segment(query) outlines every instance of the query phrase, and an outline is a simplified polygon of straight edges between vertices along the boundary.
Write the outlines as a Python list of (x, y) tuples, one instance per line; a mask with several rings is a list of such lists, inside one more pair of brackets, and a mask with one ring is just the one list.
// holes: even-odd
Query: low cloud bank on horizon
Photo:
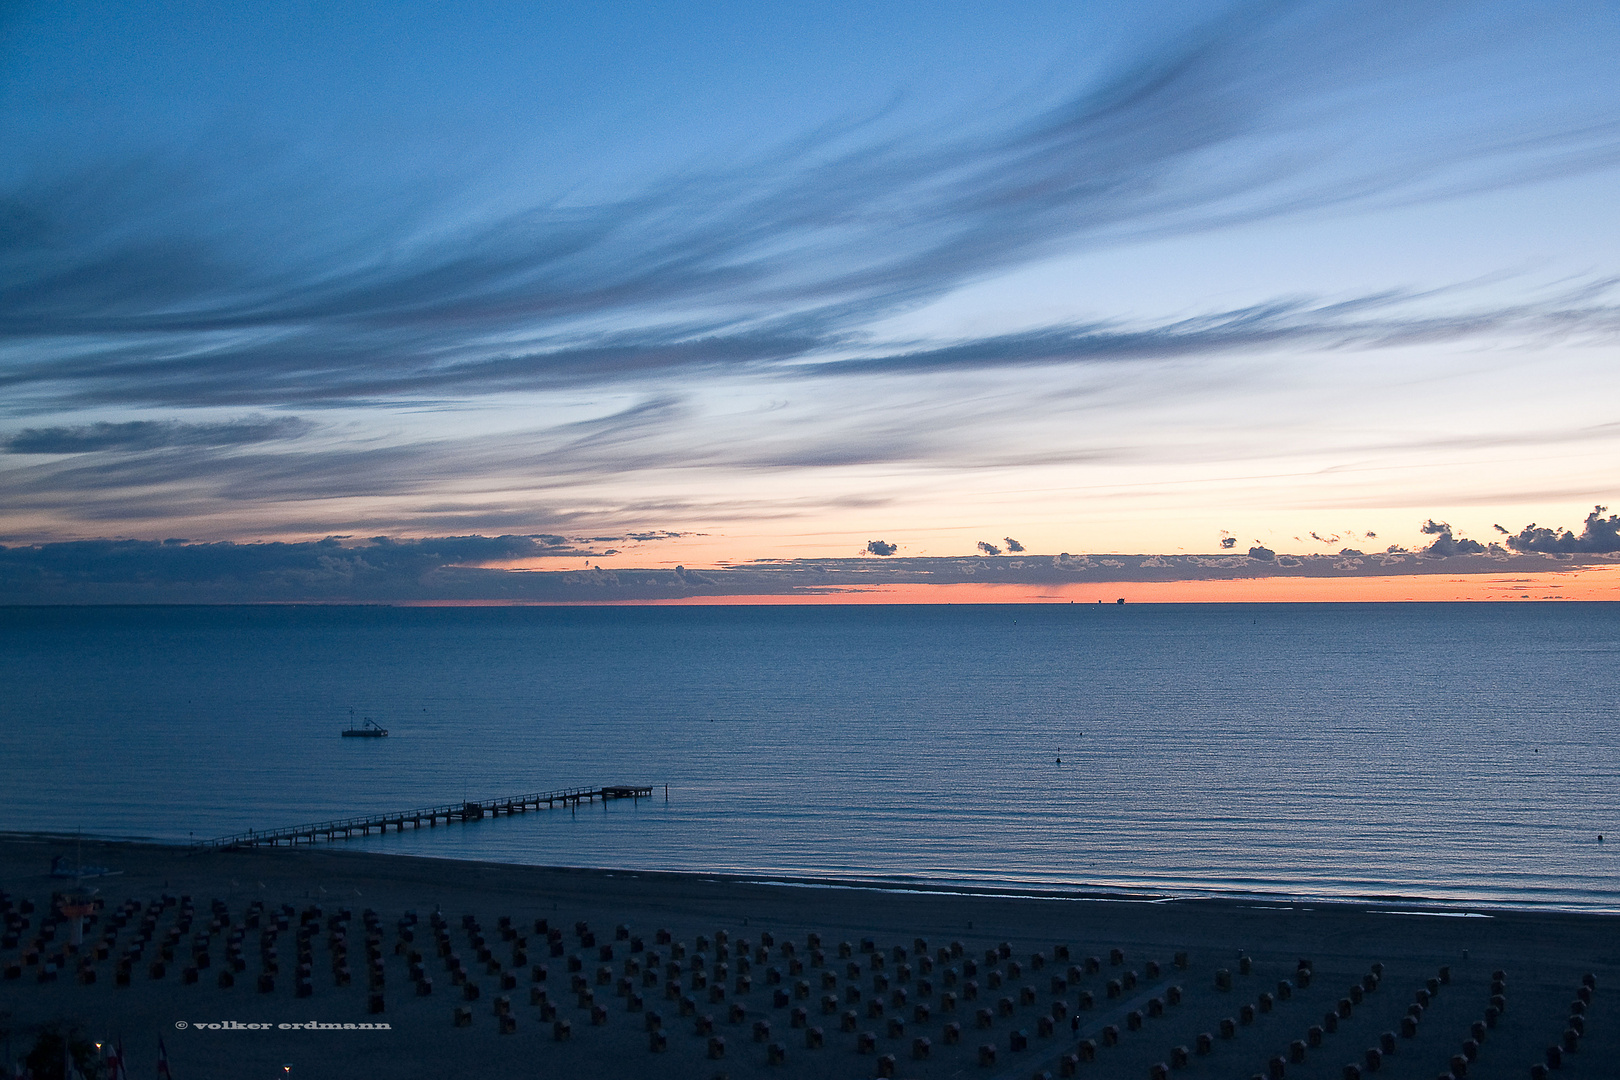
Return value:
[(1430, 520), (1423, 529), (1435, 539), (1423, 549), (1293, 555), (1253, 546), (1244, 554), (1081, 554), (771, 560), (701, 569), (632, 568), (565, 570), (507, 570), (477, 564), (553, 557), (601, 557), (617, 537), (481, 536), (256, 543), (118, 540), (85, 540), (0, 549), (0, 604), (351, 602), (408, 603), (606, 603), (735, 596), (817, 596), (887, 585), (1058, 585), (1127, 582), (1174, 582), (1274, 578), (1345, 578), (1562, 571), (1597, 565), (1620, 565), (1620, 515), (1606, 516), (1595, 506), (1580, 533), (1531, 525), (1491, 545), (1455, 536), (1449, 524)]

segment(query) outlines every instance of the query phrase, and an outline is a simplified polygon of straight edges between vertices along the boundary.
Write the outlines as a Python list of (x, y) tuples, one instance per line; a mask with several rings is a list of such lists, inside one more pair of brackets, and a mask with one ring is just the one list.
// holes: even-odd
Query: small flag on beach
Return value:
[(160, 1035), (159, 1042), (159, 1057), (157, 1065), (157, 1075), (160, 1080), (173, 1080), (169, 1065), (165, 1044)]
[(125, 1059), (120, 1038), (117, 1042), (113, 1053), (109, 1061), (108, 1080), (129, 1080), (125, 1064)]

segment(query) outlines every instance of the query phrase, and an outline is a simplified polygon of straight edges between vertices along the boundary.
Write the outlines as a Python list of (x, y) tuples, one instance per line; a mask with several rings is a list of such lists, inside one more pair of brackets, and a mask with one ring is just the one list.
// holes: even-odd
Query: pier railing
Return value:
[(339, 840), (376, 831), (386, 833), (390, 825), (402, 832), (408, 823), (415, 829), (436, 827), (441, 820), (446, 824), (479, 820), (487, 816), (512, 815), (542, 808), (553, 809), (559, 805), (576, 807), (581, 803), (650, 797), (655, 789), (650, 785), (621, 785), (592, 788), (574, 787), (487, 800), (462, 802), (395, 812), (364, 815), (262, 831), (255, 830), (193, 842), (192, 850), (226, 850)]

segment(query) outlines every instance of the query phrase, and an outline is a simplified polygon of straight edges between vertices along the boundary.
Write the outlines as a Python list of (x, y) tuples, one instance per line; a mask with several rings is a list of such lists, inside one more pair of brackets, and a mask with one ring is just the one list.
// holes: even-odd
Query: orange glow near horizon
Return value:
[[(540, 604), (521, 601), (528, 606), (711, 606), (737, 605), (1113, 603), (1120, 598), (1129, 603), (1317, 603), (1541, 600), (1620, 601), (1620, 567), (1602, 566), (1552, 573), (1316, 578), (1272, 578), (1155, 582), (1080, 583), (1057, 585), (964, 583), (954, 584), (907, 583), (849, 587), (790, 594), (722, 595), (667, 599)], [(409, 606), (510, 606), (506, 601), (432, 601)]]
[(782, 604), (900, 604), (1113, 603), (1120, 598), (1129, 603), (1287, 603), (1496, 601), (1522, 599), (1620, 600), (1620, 569), (1603, 569), (1527, 575), (1450, 575), (1319, 579), (1275, 578), (1165, 582), (1130, 582), (1074, 584), (1058, 586), (968, 583), (943, 585), (903, 584), (864, 587), (808, 595), (701, 597), (653, 602), (670, 605)]

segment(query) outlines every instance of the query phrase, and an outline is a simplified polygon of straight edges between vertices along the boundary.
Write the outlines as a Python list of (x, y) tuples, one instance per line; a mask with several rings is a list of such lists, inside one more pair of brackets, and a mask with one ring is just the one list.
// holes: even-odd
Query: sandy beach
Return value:
[[(93, 1041), (122, 1040), (133, 1076), (153, 1076), (162, 1036), (175, 1078), (390, 1078), (600, 1076), (743, 1077), (1126, 1077), (1297, 1077), (1342, 1079), (1349, 1065), (1382, 1078), (1525, 1078), (1569, 1039), (1554, 1076), (1609, 1077), (1620, 1054), (1620, 955), (1613, 916), (1425, 906), (1408, 902), (1318, 903), (1054, 894), (777, 882), (698, 875), (547, 868), (376, 855), (333, 846), (200, 854), (156, 845), (14, 837), (0, 841), (0, 880), (8, 931), (0, 993), (12, 1058), (31, 1047), (37, 1024), (64, 1020)], [(53, 893), (71, 884), (48, 876), (56, 854), (119, 872), (84, 883), (104, 903), (73, 953), (65, 923), (40, 940)]]

